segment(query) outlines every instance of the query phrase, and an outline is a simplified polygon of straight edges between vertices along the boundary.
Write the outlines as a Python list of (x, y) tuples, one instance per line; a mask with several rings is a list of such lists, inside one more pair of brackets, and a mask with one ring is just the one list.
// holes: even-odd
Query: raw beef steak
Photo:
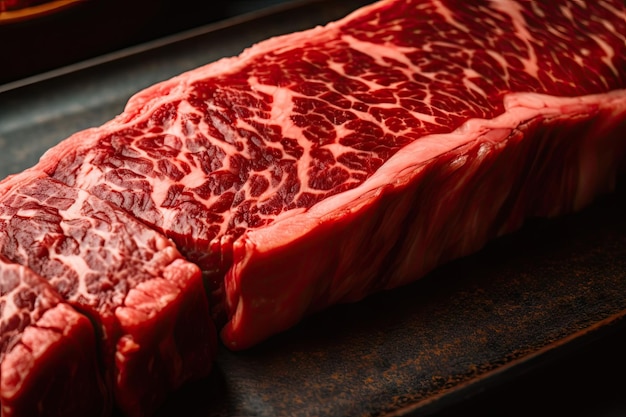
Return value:
[[(28, 267), (47, 281), (63, 300), (85, 315), (96, 324), (95, 331), (100, 340), (101, 363), (105, 371), (105, 380), (117, 406), (128, 416), (150, 415), (157, 408), (169, 392), (176, 389), (187, 380), (206, 376), (210, 371), (215, 352), (216, 338), (198, 266), (184, 260), (170, 240), (146, 227), (122, 211), (87, 193), (31, 171), (26, 171), (3, 181), (0, 193), (0, 254), (14, 262)], [(56, 371), (58, 365), (48, 359), (36, 362), (31, 373)], [(74, 382), (92, 387), (98, 374), (94, 373)], [(72, 327), (62, 330), (73, 338)], [(22, 340), (28, 336), (27, 327), (22, 336)], [(41, 343), (55, 343), (44, 338)], [(60, 304), (58, 308), (67, 308), (66, 304)]]
[(584, 207), (599, 194), (611, 191), (625, 161), (626, 73), (626, 15), (622, 0), (577, 2), (385, 0), (359, 10), (341, 20), (322, 27), (267, 40), (234, 57), (215, 62), (146, 89), (132, 97), (123, 113), (105, 125), (78, 133), (46, 153), (37, 168), (69, 186), (81, 188), (116, 205), (172, 239), (186, 257), (203, 268), (224, 342), (232, 349), (245, 349), (298, 322), (304, 316), (335, 303), (358, 300), (373, 292), (412, 282), (443, 262), (478, 250), (490, 239), (519, 228), (527, 217), (560, 215)]
[(89, 320), (64, 302), (48, 282), (26, 267), (13, 263), (0, 254), (0, 406), (2, 417), (38, 416), (41, 410), (55, 410), (58, 416), (75, 417), (106, 416), (110, 409), (107, 393), (100, 371), (94, 330)]

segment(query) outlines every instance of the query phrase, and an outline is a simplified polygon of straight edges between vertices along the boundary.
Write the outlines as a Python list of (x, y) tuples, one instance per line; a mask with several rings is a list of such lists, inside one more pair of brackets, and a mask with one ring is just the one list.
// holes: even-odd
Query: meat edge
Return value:
[[(247, 232), (232, 245), (234, 263), (225, 276), (226, 303), (230, 317), (220, 333), (224, 344), (232, 350), (246, 349), (294, 325), (306, 315), (339, 302), (357, 301), (378, 290), (395, 288), (420, 278), (442, 263), (477, 251), (489, 240), (520, 228), (526, 218), (536, 216), (550, 217), (583, 209), (599, 195), (613, 190), (618, 172), (626, 161), (626, 144), (620, 134), (626, 126), (626, 90), (616, 90), (609, 93), (569, 98), (527, 93), (511, 94), (505, 98), (505, 113), (491, 120), (472, 119), (450, 134), (432, 135), (419, 139), (400, 151), (359, 187), (319, 203), (306, 212), (298, 211), (285, 213), (269, 226)], [(533, 146), (533, 152), (549, 159), (532, 158), (516, 165), (511, 149), (523, 149)], [(551, 152), (566, 152), (564, 165), (558, 166), (562, 153), (552, 159)], [(443, 181), (452, 188), (444, 189), (431, 186)], [(513, 175), (505, 181), (502, 171), (508, 169)], [(453, 192), (462, 192), (464, 197), (453, 200)], [(481, 198), (483, 202), (474, 208), (469, 204)], [(474, 152), (472, 160), (464, 161), (467, 152)], [(535, 188), (527, 178), (534, 174)], [(394, 216), (381, 216), (383, 210)]]

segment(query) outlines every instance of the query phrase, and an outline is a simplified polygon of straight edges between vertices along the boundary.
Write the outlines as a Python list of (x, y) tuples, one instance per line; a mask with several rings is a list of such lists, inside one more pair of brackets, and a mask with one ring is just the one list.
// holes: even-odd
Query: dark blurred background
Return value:
[(89, 0), (62, 3), (63, 7), (51, 9), (44, 13), (34, 13), (56, 2), (50, 1), (41, 1), (38, 7), (8, 10), (10, 6), (17, 7), (20, 1), (25, 6), (31, 4), (32, 0), (0, 0), (0, 85), (43, 72), (196, 27), (293, 0), (221, 0), (216, 1), (198, 0)]

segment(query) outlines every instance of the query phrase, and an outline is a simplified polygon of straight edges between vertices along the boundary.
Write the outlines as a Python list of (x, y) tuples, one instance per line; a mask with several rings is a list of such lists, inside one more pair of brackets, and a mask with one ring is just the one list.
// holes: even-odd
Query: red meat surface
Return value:
[(52, 410), (65, 417), (81, 417), (104, 416), (110, 411), (110, 403), (101, 373), (94, 329), (88, 319), (65, 303), (47, 281), (29, 269), (0, 256), (0, 406), (3, 417), (38, 416), (41, 410)]

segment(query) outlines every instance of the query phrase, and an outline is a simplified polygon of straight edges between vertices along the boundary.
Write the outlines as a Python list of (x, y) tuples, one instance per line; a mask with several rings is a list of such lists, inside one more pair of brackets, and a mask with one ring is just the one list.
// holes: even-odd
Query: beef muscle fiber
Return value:
[(34, 168), (70, 186), (80, 188), (114, 204), (172, 239), (182, 253), (203, 269), (224, 343), (232, 349), (244, 349), (296, 323), (305, 315), (335, 303), (358, 300), (372, 292), (412, 282), (445, 261), (477, 251), (488, 240), (519, 228), (528, 216), (555, 216), (582, 208), (599, 194), (611, 191), (625, 160), (626, 70), (626, 15), (622, 0), (533, 2), (511, 1), (382, 0), (326, 26), (267, 40), (232, 58), (223, 59), (148, 88), (131, 98), (122, 114), (102, 126), (77, 133), (46, 153)]
[[(41, 291), (31, 285), (33, 293), (19, 292), (29, 297), (43, 294), (40, 298), (48, 303), (57, 302), (58, 308), (51, 304), (51, 310), (68, 309), (68, 304), (84, 315), (81, 322), (64, 311), (50, 313), (37, 306), (31, 313), (31, 322), (21, 334), (22, 346), (32, 332), (38, 332), (32, 339), (41, 344), (61, 343), (51, 339), (65, 337), (70, 343), (64, 347), (44, 350), (30, 362), (18, 362), (27, 357), (26, 353), (17, 352), (17, 361), (2, 360), (4, 384), (6, 367), (19, 363), (21, 376), (37, 383), (36, 387), (46, 388), (44, 376), (62, 373), (68, 361), (68, 350), (85, 329), (72, 329), (93, 322), (91, 345), (95, 345), (96, 335), (100, 341), (97, 348), (104, 381), (115, 403), (107, 403), (109, 411), (113, 406), (131, 417), (149, 415), (155, 411), (169, 393), (190, 379), (204, 377), (209, 373), (214, 359), (216, 336), (211, 319), (199, 268), (183, 259), (170, 240), (140, 223), (126, 213), (82, 190), (70, 187), (37, 172), (28, 170), (4, 181), (0, 194), (0, 256), (29, 268), (49, 285), (45, 287), (33, 278), (29, 278)], [(84, 373), (88, 370), (80, 368), (73, 379), (61, 382), (88, 388), (98, 382), (98, 373)], [(52, 416), (75, 403), (77, 393), (59, 399), (58, 408), (44, 408), (39, 411)], [(3, 308), (1, 319), (9, 324), (28, 313), (27, 304), (19, 317)], [(40, 401), (25, 391), (14, 400), (24, 404), (31, 400)], [(47, 336), (38, 326), (45, 319), (50, 325)], [(61, 302), (47, 293), (53, 291)], [(2, 330), (2, 340), (10, 334)], [(88, 356), (90, 343), (84, 346)], [(54, 352), (62, 361), (54, 361)], [(4, 273), (1, 286), (6, 285)], [(67, 329), (60, 320), (67, 321)]]
[(65, 303), (47, 281), (26, 267), (11, 262), (0, 255), (0, 408), (3, 417), (37, 416), (40, 410), (51, 410), (65, 417), (105, 416), (110, 410), (107, 393), (100, 371), (94, 330), (88, 319)]

